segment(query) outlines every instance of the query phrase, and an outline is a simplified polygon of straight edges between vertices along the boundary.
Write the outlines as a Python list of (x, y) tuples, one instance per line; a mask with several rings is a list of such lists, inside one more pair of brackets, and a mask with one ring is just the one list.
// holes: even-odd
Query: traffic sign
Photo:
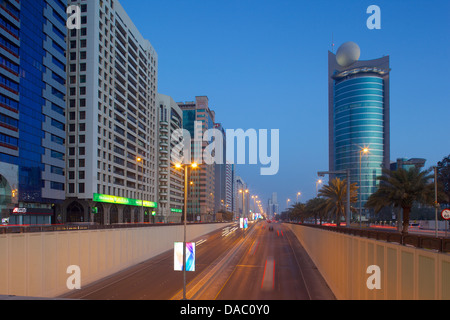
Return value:
[(441, 213), (442, 218), (445, 220), (450, 220), (450, 209), (444, 209)]

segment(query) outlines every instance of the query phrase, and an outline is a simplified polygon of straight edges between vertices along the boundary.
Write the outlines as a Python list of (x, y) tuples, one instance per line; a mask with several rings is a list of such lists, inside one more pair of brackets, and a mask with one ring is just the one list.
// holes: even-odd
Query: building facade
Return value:
[(202, 139), (203, 135), (206, 130), (214, 128), (215, 114), (209, 107), (209, 101), (207, 96), (197, 96), (193, 102), (179, 102), (178, 104), (183, 112), (183, 128), (189, 132), (192, 139), (191, 150), (192, 159), (197, 161), (199, 165), (198, 169), (190, 171), (188, 197), (187, 212), (188, 220), (193, 221), (205, 221), (203, 222), (213, 221), (215, 210), (215, 164), (209, 165), (195, 159), (195, 155), (202, 155), (204, 150), (209, 142)]
[[(383, 57), (379, 59), (363, 61), (357, 61), (350, 65), (344, 67), (339, 64), (334, 53), (329, 52), (328, 59), (329, 65), (328, 69), (329, 97), (329, 169), (333, 171), (350, 169), (351, 175), (351, 183), (358, 183), (360, 200), (358, 204), (364, 214), (364, 206), (370, 195), (376, 191), (377, 185), (377, 177), (381, 175), (383, 168), (389, 168), (390, 162), (390, 95), (389, 74), (390, 76), (389, 56)], [(341, 175), (340, 179), (345, 179), (345, 175)], [(369, 152), (362, 152), (366, 147)]]
[(214, 207), (215, 205), (214, 211), (216, 214), (220, 211), (228, 211), (226, 206), (227, 202), (227, 175), (226, 152), (226, 133), (224, 127), (219, 123), (214, 123), (214, 129), (218, 130), (222, 135), (223, 139), (222, 152), (222, 158), (220, 163), (215, 164), (215, 194), (214, 196), (215, 200)]
[(234, 181), (235, 183), (235, 165), (228, 162), (226, 162), (225, 167), (226, 172), (225, 175), (225, 185), (226, 183), (225, 192), (225, 203), (226, 211), (230, 212), (234, 212), (234, 202), (235, 186)]
[(69, 30), (67, 46), (67, 87), (68, 91), (67, 104), (67, 148), (66, 201), (63, 207), (63, 222), (93, 222), (104, 224), (135, 222), (151, 222), (157, 210), (158, 150), (158, 122), (157, 99), (158, 55), (148, 40), (144, 39), (123, 8), (117, 0), (89, 1), (77, 0), (69, 4), (79, 6), (81, 10), (81, 28)]
[(183, 125), (182, 120), (183, 116), (183, 112), (170, 96), (159, 94), (159, 120), (159, 168), (158, 172), (159, 176), (158, 191), (159, 194), (158, 199), (159, 206), (158, 215), (160, 222), (166, 222), (180, 223), (184, 206), (184, 171), (176, 168), (172, 158), (171, 159), (172, 150), (175, 144), (172, 140), (172, 135), (175, 130), (182, 129)]
[(49, 224), (54, 222), (55, 205), (63, 201), (65, 197), (64, 185), (66, 124), (65, 109), (66, 60), (65, 56), (66, 40), (66, 1), (56, 0), (25, 0), (21, 1), (5, 0), (0, 2), (0, 164), (0, 213), (3, 221), (12, 224)]
[(248, 186), (245, 182), (240, 176), (235, 176), (235, 195), (234, 193), (235, 208), (234, 215), (235, 213), (235, 219), (244, 218), (249, 218), (250, 208), (250, 198), (251, 196), (249, 191)]
[(413, 168), (417, 168), (419, 169), (424, 167), (426, 162), (426, 159), (420, 158), (413, 158), (409, 159), (405, 158), (398, 158), (396, 162), (391, 162), (390, 166), (390, 170), (394, 171), (400, 168), (408, 171), (409, 169)]
[(279, 210), (279, 206), (277, 198), (277, 193), (275, 192), (273, 192), (271, 198), (268, 199), (268, 203), (267, 214), (269, 218), (274, 218), (276, 215), (281, 213)]

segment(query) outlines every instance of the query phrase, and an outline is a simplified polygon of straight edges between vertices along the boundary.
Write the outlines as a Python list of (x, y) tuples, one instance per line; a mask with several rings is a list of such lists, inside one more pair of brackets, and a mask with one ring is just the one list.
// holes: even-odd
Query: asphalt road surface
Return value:
[[(290, 232), (289, 228), (281, 224), (262, 221), (253, 224), (244, 232), (237, 223), (194, 240), (196, 244), (196, 272), (187, 272), (186, 297), (192, 300), (335, 300), (333, 294), (295, 236)], [(183, 272), (173, 271), (173, 249), (156, 257), (65, 295), (59, 298), (97, 300), (178, 300), (183, 298)]]

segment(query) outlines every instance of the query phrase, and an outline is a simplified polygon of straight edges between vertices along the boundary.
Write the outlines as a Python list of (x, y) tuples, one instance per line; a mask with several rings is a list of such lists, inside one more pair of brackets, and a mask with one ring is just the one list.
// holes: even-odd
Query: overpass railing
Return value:
[[(123, 223), (107, 225), (103, 225), (94, 223), (73, 223), (71, 224), (49, 225), (28, 225), (0, 226), (0, 234), (23, 233), (50, 232), (70, 231), (87, 230), (105, 230), (125, 228), (135, 228), (152, 227), (175, 226), (185, 225), (182, 223)], [(187, 225), (210, 224), (217, 224), (223, 222), (187, 222)]]
[(307, 227), (315, 228), (356, 236), (377, 240), (395, 243), (402, 245), (425, 249), (433, 250), (444, 253), (450, 253), (450, 238), (435, 237), (423, 235), (411, 234), (403, 234), (397, 231), (383, 231), (370, 229), (366, 229), (329, 226), (295, 223), (290, 224), (300, 224)]

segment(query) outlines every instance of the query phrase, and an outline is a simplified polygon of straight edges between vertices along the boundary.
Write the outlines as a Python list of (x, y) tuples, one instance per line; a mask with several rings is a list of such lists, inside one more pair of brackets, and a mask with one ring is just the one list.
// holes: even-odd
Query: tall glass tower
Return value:
[[(390, 68), (389, 63), (389, 56), (378, 59), (365, 61), (356, 61), (342, 60), (338, 51), (337, 55), (329, 51), (329, 72), (328, 76), (329, 86), (329, 163), (330, 171), (351, 169), (351, 183), (357, 183), (359, 187), (359, 200), (356, 209), (362, 208), (363, 216), (365, 215), (364, 205), (371, 194), (375, 192), (378, 183), (376, 178), (382, 174), (382, 168), (389, 168), (390, 160), (389, 79)], [(345, 179), (345, 175), (339, 178)]]
[(49, 224), (54, 213), (54, 205), (65, 200), (64, 184), (66, 123), (65, 116), (66, 72), (66, 15), (67, 0), (21, 0), (2, 0), (0, 5), (0, 212), (2, 219), (8, 219), (11, 224)]

